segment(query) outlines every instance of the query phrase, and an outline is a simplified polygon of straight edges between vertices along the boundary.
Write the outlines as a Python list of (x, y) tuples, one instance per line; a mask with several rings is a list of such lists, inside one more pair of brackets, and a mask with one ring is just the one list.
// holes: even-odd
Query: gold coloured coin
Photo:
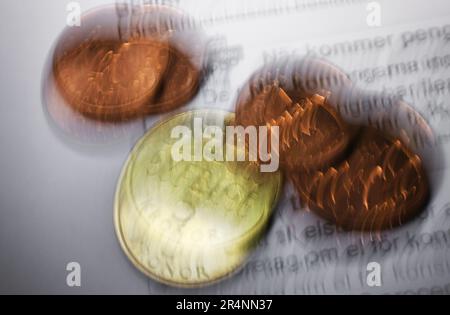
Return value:
[[(206, 285), (217, 281), (233, 273), (244, 261), (264, 231), (277, 200), (282, 183), (281, 172), (263, 173), (248, 162), (221, 161), (220, 156), (226, 157), (226, 152), (235, 146), (224, 143), (226, 126), (231, 124), (235, 116), (231, 113), (215, 110), (197, 110), (173, 116), (148, 131), (133, 149), (123, 168), (116, 191), (114, 216), (116, 232), (123, 250), (137, 268), (153, 279), (171, 285), (186, 287)], [(181, 152), (176, 144), (184, 143), (183, 159), (174, 158), (174, 152)], [(207, 134), (208, 126), (216, 126), (214, 138)], [(183, 137), (172, 137), (180, 128), (186, 132)], [(215, 159), (206, 159), (206, 149), (215, 154)], [(204, 155), (199, 159), (195, 152), (200, 146)], [(202, 123), (201, 131), (196, 126), (199, 118)], [(224, 134), (217, 136), (218, 130), (222, 130)], [(224, 140), (218, 144), (218, 139)]]

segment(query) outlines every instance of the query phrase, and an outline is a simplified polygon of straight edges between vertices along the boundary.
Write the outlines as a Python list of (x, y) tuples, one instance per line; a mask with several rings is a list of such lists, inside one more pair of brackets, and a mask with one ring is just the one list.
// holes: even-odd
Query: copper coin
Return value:
[(138, 12), (143, 19), (145, 12), (153, 12), (151, 5), (138, 10), (131, 11), (128, 7), (103, 6), (81, 15), (81, 27), (68, 27), (61, 35), (56, 45), (53, 56), (52, 69), (57, 88), (70, 106), (85, 116), (99, 120), (123, 120), (141, 115), (145, 105), (152, 100), (164, 74), (169, 60), (168, 40), (163, 34), (157, 35), (153, 32), (144, 32), (140, 26), (134, 22)]
[(376, 231), (401, 225), (420, 212), (427, 201), (429, 194), (429, 183), (421, 158), (412, 152), (399, 139), (391, 138), (368, 126), (360, 137), (352, 154), (337, 167), (332, 167), (319, 171), (291, 174), (291, 178), (300, 196), (301, 201), (317, 214), (343, 228), (350, 230), (357, 230)]
[(110, 120), (130, 118), (141, 114), (144, 106), (154, 97), (163, 75), (169, 59), (168, 45), (147, 39), (139, 39), (125, 42), (118, 40), (89, 40), (72, 51), (64, 52), (61, 57), (55, 60), (54, 67), (54, 72), (57, 84), (70, 105), (80, 112), (93, 118)]
[(81, 18), (81, 27), (71, 27), (66, 29), (61, 36), (54, 51), (52, 71), (58, 90), (70, 106), (87, 117), (108, 121), (125, 120), (146, 114), (163, 112), (182, 105), (189, 101), (197, 91), (200, 73), (198, 65), (194, 60), (198, 56), (191, 56), (190, 45), (179, 45), (180, 40), (187, 36), (182, 28), (187, 17), (177, 10), (168, 7), (155, 5), (133, 6), (119, 4), (115, 6), (104, 6), (84, 14)]
[(275, 83), (263, 87), (260, 91), (248, 98), (240, 99), (236, 107), (236, 123), (245, 126), (257, 126), (266, 125), (279, 127), (279, 156), (281, 165), (287, 170), (300, 169), (315, 169), (329, 165), (344, 155), (353, 136), (353, 129), (341, 118), (336, 109), (329, 105), (326, 96), (315, 94), (309, 96), (305, 95), (295, 103), (285, 90)]
[(199, 84), (200, 73), (199, 69), (195, 67), (188, 57), (188, 56), (173, 46), (170, 46), (170, 60), (163, 79), (153, 100), (146, 106), (145, 111), (147, 114), (165, 112), (171, 110), (184, 104), (190, 100), (195, 95), (198, 90)]

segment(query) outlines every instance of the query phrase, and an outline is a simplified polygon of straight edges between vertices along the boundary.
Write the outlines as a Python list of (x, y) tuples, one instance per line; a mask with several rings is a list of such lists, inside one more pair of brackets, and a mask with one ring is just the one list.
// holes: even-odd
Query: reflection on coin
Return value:
[(239, 101), (236, 108), (236, 123), (246, 126), (257, 125), (279, 126), (279, 149), (280, 161), (283, 167), (288, 170), (311, 169), (317, 169), (329, 165), (343, 156), (353, 136), (353, 129), (345, 123), (336, 110), (331, 106), (327, 104), (327, 99), (323, 96), (316, 94), (305, 96), (297, 102), (293, 102), (284, 89), (275, 84), (265, 86), (261, 90), (248, 99)]
[(291, 178), (300, 195), (300, 199), (312, 210), (326, 219), (345, 229), (356, 230), (376, 231), (400, 225), (416, 215), (422, 209), (429, 197), (429, 182), (425, 172), (421, 158), (409, 150), (401, 140), (389, 138), (374, 128), (366, 127), (349, 158), (338, 166), (319, 171), (291, 174)]
[[(172, 151), (176, 142), (181, 139), (170, 137), (175, 126), (184, 126), (191, 131), (191, 136), (182, 139), (188, 143), (187, 147), (195, 149), (195, 138), (204, 150), (211, 139), (201, 135), (198, 139), (192, 131), (194, 118), (202, 118), (204, 126), (217, 126), (222, 129), (232, 121), (233, 115), (226, 112), (214, 110), (200, 110), (180, 114), (172, 117), (151, 129), (136, 145), (124, 166), (117, 188), (115, 200), (115, 225), (118, 238), (124, 251), (137, 268), (150, 277), (164, 283), (179, 286), (198, 286), (215, 282), (236, 270), (243, 262), (261, 236), (277, 200), (281, 184), (280, 172), (260, 174), (265, 180), (258, 182), (250, 180), (253, 176), (247, 172), (259, 172), (258, 168), (246, 167), (245, 162), (208, 161), (204, 160), (194, 161), (193, 152), (187, 155), (192, 158), (179, 161), (173, 159)], [(242, 166), (241, 172), (232, 171)], [(232, 168), (226, 163), (234, 163)]]

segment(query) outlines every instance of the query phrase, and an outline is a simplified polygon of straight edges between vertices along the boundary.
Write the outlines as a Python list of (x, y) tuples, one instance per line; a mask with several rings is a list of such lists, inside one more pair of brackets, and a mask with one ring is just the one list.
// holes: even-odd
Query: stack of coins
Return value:
[(87, 117), (102, 121), (120, 121), (138, 117), (143, 115), (168, 111), (187, 103), (197, 92), (200, 76), (200, 70), (190, 54), (189, 49), (180, 49), (180, 45), (174, 44), (174, 39), (179, 35), (181, 27), (176, 27), (181, 24), (184, 18), (180, 12), (163, 6), (145, 5), (137, 9), (109, 6), (98, 8), (81, 16), (81, 27), (68, 27), (61, 36), (56, 45), (52, 59), (52, 74), (58, 90), (72, 108)]
[[(315, 61), (306, 59), (293, 66), (267, 66), (253, 75), (238, 99), (236, 106), (236, 121), (246, 126), (255, 125), (279, 126), (279, 157), (282, 167), (298, 192), (301, 203), (317, 214), (342, 228), (351, 230), (377, 231), (403, 224), (420, 212), (426, 204), (430, 193), (429, 182), (421, 157), (409, 147), (400, 135), (406, 130), (398, 130), (398, 134), (393, 133), (391, 128), (379, 129), (384, 124), (377, 120), (377, 126), (349, 123), (340, 113), (339, 109), (344, 93), (351, 89), (351, 83), (336, 68), (321, 61)], [(393, 126), (384, 121), (385, 125)]]
[[(240, 266), (262, 235), (278, 197), (282, 184), (280, 172), (270, 173), (262, 173), (247, 162), (238, 162), (219, 160), (208, 161), (196, 158), (194, 154), (194, 142), (199, 140), (193, 126), (194, 119), (201, 118), (204, 125), (218, 126), (224, 130), (226, 125), (232, 124), (233, 114), (215, 110), (200, 110), (180, 114), (172, 117), (154, 127), (137, 143), (124, 167), (117, 187), (115, 203), (115, 224), (118, 237), (124, 251), (137, 268), (152, 278), (171, 285), (188, 287), (209, 284), (229, 275)], [(181, 139), (190, 152), (183, 152), (184, 160), (175, 159), (173, 149), (178, 139), (172, 138), (172, 129), (180, 126), (189, 130), (192, 134)], [(200, 135), (203, 149), (207, 146), (208, 137)], [(223, 152), (230, 148), (223, 144)]]

